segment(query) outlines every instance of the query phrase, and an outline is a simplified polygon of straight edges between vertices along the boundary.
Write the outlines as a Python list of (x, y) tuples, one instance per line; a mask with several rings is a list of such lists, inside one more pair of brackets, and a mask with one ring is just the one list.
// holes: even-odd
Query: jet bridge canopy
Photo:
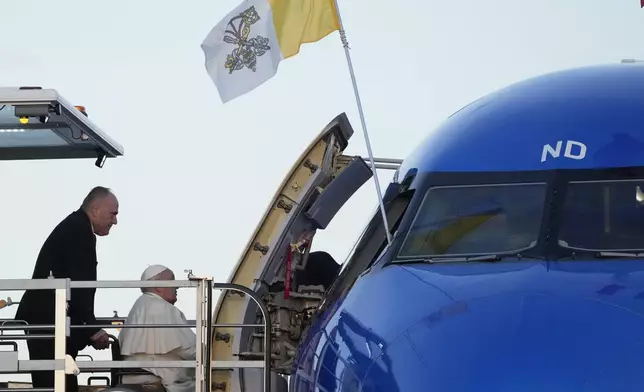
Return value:
[(0, 160), (68, 159), (81, 158), (95, 158), (97, 167), (102, 167), (105, 159), (124, 155), (123, 147), (113, 140), (90, 121), (83, 108), (74, 106), (62, 97), (56, 90), (37, 87), (0, 87)]

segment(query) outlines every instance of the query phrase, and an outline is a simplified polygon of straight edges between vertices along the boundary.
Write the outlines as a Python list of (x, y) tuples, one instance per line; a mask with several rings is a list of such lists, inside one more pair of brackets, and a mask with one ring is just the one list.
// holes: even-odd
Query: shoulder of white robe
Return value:
[[(194, 346), (194, 333), (188, 328), (162, 328), (158, 329), (136, 328), (130, 328), (126, 334), (120, 334), (127, 338), (122, 342), (121, 348), (123, 355), (132, 355), (136, 353), (163, 354), (176, 349)], [(144, 324), (148, 323), (163, 324), (179, 324), (188, 322), (180, 309), (160, 298), (148, 295), (142, 295), (132, 308), (128, 317), (128, 322), (134, 324)], [(128, 327), (122, 330), (127, 331)]]
[(158, 312), (167, 323), (172, 324), (179, 324), (183, 321), (184, 323), (188, 321), (182, 311), (174, 305), (166, 301), (160, 297), (152, 296), (150, 299), (150, 303), (154, 303), (154, 312)]

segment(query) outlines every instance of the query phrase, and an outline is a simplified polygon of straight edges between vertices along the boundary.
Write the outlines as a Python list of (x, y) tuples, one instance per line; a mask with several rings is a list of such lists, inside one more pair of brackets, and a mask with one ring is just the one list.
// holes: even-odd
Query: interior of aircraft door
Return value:
[(313, 204), (306, 213), (306, 215), (318, 229), (325, 229), (336, 214), (355, 192), (371, 178), (373, 174), (371, 170), (361, 157), (356, 156), (348, 165), (324, 190), (317, 198)]

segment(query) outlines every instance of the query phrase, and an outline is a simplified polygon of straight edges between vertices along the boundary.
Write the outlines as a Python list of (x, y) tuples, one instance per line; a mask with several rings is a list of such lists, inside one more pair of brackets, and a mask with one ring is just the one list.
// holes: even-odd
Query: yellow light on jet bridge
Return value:
[(75, 107), (75, 108), (87, 117), (88, 117), (85, 107), (80, 105), (77, 105), (73, 107)]
[(20, 117), (19, 120), (20, 123), (23, 124), (27, 124), (29, 122), (29, 118), (27, 117)]

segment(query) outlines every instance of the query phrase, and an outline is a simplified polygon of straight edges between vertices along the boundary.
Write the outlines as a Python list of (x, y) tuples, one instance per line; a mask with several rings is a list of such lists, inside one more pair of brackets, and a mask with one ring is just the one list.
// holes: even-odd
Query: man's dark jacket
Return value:
[[(97, 275), (96, 237), (93, 232), (90, 221), (86, 213), (79, 209), (68, 216), (56, 226), (43, 245), (37, 259), (33, 274), (31, 279), (44, 279), (49, 277), (51, 272), (55, 278), (69, 278), (74, 281), (96, 281)], [(20, 301), (15, 320), (24, 320), (31, 324), (54, 324), (55, 314), (54, 300), (55, 296), (54, 290), (28, 290)], [(97, 325), (94, 310), (95, 287), (94, 288), (72, 289), (68, 313), (72, 325), (86, 324), (91, 325)], [(98, 328), (71, 329), (71, 343), (79, 350), (90, 344), (90, 337), (101, 329)]]

